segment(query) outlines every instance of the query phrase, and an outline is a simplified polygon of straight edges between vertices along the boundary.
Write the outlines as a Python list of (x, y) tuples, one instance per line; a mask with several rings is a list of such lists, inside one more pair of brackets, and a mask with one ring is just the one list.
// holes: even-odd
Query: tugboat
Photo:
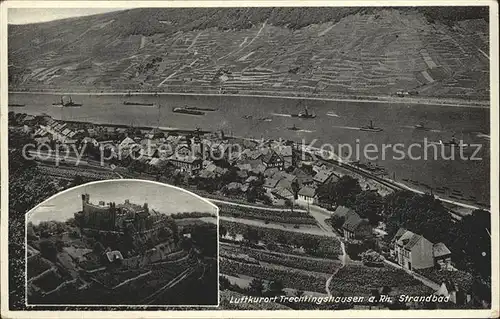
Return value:
[(418, 123), (420, 124), (414, 125), (414, 127), (415, 129), (420, 130), (427, 130), (427, 129), (424, 125), (423, 123)]
[(363, 131), (374, 132), (379, 132), (383, 131), (383, 129), (379, 127), (375, 127), (373, 126), (373, 122), (374, 121), (370, 120), (370, 124), (369, 125), (360, 127), (359, 130)]
[(123, 103), (124, 105), (128, 105), (145, 106), (154, 106), (154, 103), (148, 103), (136, 102), (124, 101)]
[(65, 100), (63, 96), (62, 98), (61, 96), (60, 103), (52, 103), (53, 106), (62, 107), (75, 107), (82, 106), (82, 104), (78, 104), (73, 102), (71, 97), (69, 97), (69, 101), (63, 101)]
[(297, 114), (291, 114), (290, 113), (291, 117), (296, 117), (300, 118), (311, 119), (316, 117), (316, 114), (313, 113), (309, 113), (307, 106), (305, 106), (303, 111), (302, 111)]
[(301, 129), (299, 128), (294, 124), (292, 127), (288, 127), (288, 130), (294, 131), (298, 131)]
[(205, 108), (195, 107), (187, 106), (184, 108), (188, 110), (203, 111), (208, 111), (213, 112), (218, 110), (219, 109), (209, 108)]
[(175, 113), (178, 113), (190, 115), (205, 115), (205, 113), (200, 111), (189, 109), (186, 107), (174, 107), (172, 111)]
[(444, 146), (448, 146), (453, 147), (457, 146), (463, 148), (469, 147), (468, 146), (468, 145), (463, 143), (463, 141), (462, 140), (458, 141), (453, 135), (449, 141), (443, 142), (441, 139), (438, 143)]

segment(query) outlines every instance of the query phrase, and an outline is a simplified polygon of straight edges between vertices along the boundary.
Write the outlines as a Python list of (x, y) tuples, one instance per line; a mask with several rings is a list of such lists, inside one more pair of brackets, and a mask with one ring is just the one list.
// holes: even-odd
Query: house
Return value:
[(281, 157), (283, 161), (283, 165), (285, 169), (293, 165), (293, 151), (292, 146), (278, 145), (274, 147), (273, 146), (273, 151)]
[(370, 225), (368, 220), (360, 217), (357, 213), (352, 211), (346, 217), (345, 221), (342, 226), (343, 236), (347, 239), (364, 239), (370, 237), (372, 234), (372, 229)]
[(261, 157), (262, 162), (266, 167), (267, 168), (278, 168), (279, 170), (283, 170), (284, 168), (284, 162), (283, 158), (274, 151), (270, 150), (265, 154)]
[(307, 186), (311, 186), (313, 183), (313, 177), (305, 172), (301, 169), (295, 169), (293, 173), (296, 176), (297, 180), (298, 183), (300, 187)]
[(280, 187), (278, 183), (278, 186), (270, 192), (272, 194), (278, 198), (285, 200), (289, 200), (293, 201), (294, 199), (294, 195), (290, 189), (281, 187)]
[(298, 200), (305, 203), (309, 204), (313, 204), (314, 203), (314, 199), (316, 195), (316, 190), (313, 188), (309, 186), (305, 186), (301, 188), (298, 193)]
[(433, 249), (434, 265), (439, 268), (442, 269), (448, 269), (451, 265), (451, 252), (447, 247), (445, 244), (440, 242), (440, 243), (435, 244), (433, 245)]
[(268, 189), (272, 189), (275, 188), (279, 181), (280, 180), (278, 180), (271, 178), (267, 178), (264, 180), (264, 184), (263, 187)]
[(429, 268), (434, 266), (433, 247), (432, 243), (424, 237), (403, 228), (400, 228), (393, 239), (394, 249), (393, 253), (398, 264), (404, 268), (409, 270)]
[(174, 154), (168, 158), (168, 160), (171, 164), (180, 169), (181, 172), (187, 172), (191, 174), (200, 170), (201, 169), (202, 161), (199, 159), (193, 156), (182, 156), (179, 154)]
[(339, 176), (336, 175), (333, 171), (333, 170), (326, 168), (322, 168), (317, 172), (313, 178), (313, 181), (319, 186), (331, 181), (335, 181), (339, 179)]
[(129, 137), (125, 137), (127, 138), (123, 139), (119, 145), (119, 149), (121, 149), (130, 148), (130, 147), (135, 145), (137, 143), (134, 140)]
[(272, 178), (278, 171), (279, 173), (279, 168), (275, 167), (273, 168), (267, 168), (264, 172), (264, 177), (268, 178)]
[(120, 251), (116, 250), (114, 251), (110, 251), (106, 252), (106, 256), (108, 261), (111, 263), (112, 263), (117, 260), (123, 260), (123, 257)]

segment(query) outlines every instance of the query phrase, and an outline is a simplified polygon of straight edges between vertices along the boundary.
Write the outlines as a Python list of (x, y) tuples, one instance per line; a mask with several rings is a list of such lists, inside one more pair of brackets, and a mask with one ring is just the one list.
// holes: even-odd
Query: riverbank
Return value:
[(491, 101), (442, 98), (420, 97), (375, 96), (327, 95), (305, 96), (300, 94), (292, 95), (288, 92), (270, 91), (246, 91), (243, 93), (233, 93), (221, 94), (215, 91), (199, 92), (147, 92), (143, 91), (139, 92), (130, 92), (131, 96), (127, 96), (128, 92), (111, 90), (106, 92), (100, 91), (77, 91), (69, 92), (57, 90), (51, 91), (32, 91), (9, 91), (9, 94), (41, 94), (52, 95), (56, 94), (73, 95), (119, 96), (126, 96), (128, 97), (146, 95), (147, 96), (161, 95), (186, 96), (223, 96), (246, 97), (273, 98), (297, 100), (325, 101), (336, 102), (382, 103), (388, 104), (428, 105), (461, 107), (476, 108), (489, 108)]

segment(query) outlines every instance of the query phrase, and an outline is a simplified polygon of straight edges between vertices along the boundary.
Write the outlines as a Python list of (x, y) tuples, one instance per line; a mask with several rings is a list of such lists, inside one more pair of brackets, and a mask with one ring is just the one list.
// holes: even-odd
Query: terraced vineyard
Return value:
[(314, 235), (305, 233), (293, 232), (284, 230), (262, 227), (252, 226), (221, 220), (219, 225), (227, 230), (228, 234), (232, 234), (241, 235), (247, 233), (249, 230), (256, 231), (261, 239), (266, 243), (281, 243), (288, 246), (303, 247), (314, 247), (314, 253), (321, 257), (335, 259), (342, 253), (339, 241), (331, 237)]
[(361, 265), (350, 264), (339, 270), (330, 284), (330, 289), (333, 295), (341, 292), (347, 295), (369, 296), (372, 289), (379, 289), (385, 286), (389, 287), (394, 294), (405, 294), (415, 296), (424, 296), (433, 293), (432, 289), (424, 285), (402, 270), (387, 266), (380, 268), (369, 267)]
[[(297, 15), (293, 26), (280, 21), (289, 20), (282, 7), (268, 10), (248, 9), (243, 13), (232, 13), (231, 9), (220, 9), (209, 22), (202, 10), (190, 10), (188, 17), (168, 11), (130, 11), (27, 26), (11, 26), (9, 30), (9, 73), (11, 89), (78, 90), (85, 88), (89, 90), (140, 90), (182, 92), (218, 92), (220, 88), (229, 93), (261, 92), (293, 95), (352, 96), (392, 95), (398, 91), (417, 91), (420, 96), (477, 99), (487, 99), (489, 92), (489, 44), (488, 22), (479, 16), (469, 16), (457, 21), (429, 18), (428, 11), (391, 8), (377, 10), (338, 8), (322, 8), (323, 14), (308, 8), (310, 14)], [(148, 26), (139, 26), (130, 22), (130, 15), (148, 17)], [(64, 28), (69, 23), (73, 23), (72, 28)]]
[(297, 224), (316, 225), (317, 223), (315, 219), (312, 216), (305, 212), (299, 212), (295, 211), (293, 212), (282, 210), (284, 211), (273, 211), (262, 209), (253, 208), (245, 207), (240, 207), (232, 205), (222, 204), (218, 204), (220, 210), (220, 214), (224, 216), (229, 216), (239, 218), (263, 220), (264, 221), (282, 223), (293, 224)]
[(282, 269), (273, 268), (264, 266), (254, 265), (242, 263), (232, 260), (222, 258), (219, 262), (220, 271), (224, 274), (237, 276), (241, 274), (265, 280), (278, 280), (282, 282), (285, 287), (301, 290), (321, 292), (325, 292), (325, 283), (329, 276), (328, 274), (319, 274), (315, 273), (307, 274), (307, 272), (297, 271), (292, 268)]

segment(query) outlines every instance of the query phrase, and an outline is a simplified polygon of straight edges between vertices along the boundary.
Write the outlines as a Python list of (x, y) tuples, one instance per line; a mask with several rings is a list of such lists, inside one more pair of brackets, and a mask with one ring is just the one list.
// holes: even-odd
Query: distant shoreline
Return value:
[[(248, 91), (245, 93), (237, 94), (229, 93), (225, 94), (213, 93), (179, 92), (130, 92), (131, 96), (167, 95), (178, 96), (214, 96), (247, 97), (285, 99), (319, 101), (348, 102), (394, 104), (425, 105), (447, 106), (471, 108), (477, 108), (490, 109), (490, 101), (478, 100), (447, 99), (431, 98), (400, 97), (386, 96), (335, 96), (329, 97), (325, 96), (309, 97), (288, 95), (284, 94), (282, 95), (278, 92), (264, 91)], [(56, 95), (60, 94), (69, 95), (85, 95), (108, 96), (120, 96), (127, 97), (128, 92), (115, 91), (101, 92), (75, 92), (53, 91), (42, 91), (38, 92), (32, 91), (9, 91), (9, 94), (31, 94)], [(255, 94), (250, 93), (255, 92)]]

